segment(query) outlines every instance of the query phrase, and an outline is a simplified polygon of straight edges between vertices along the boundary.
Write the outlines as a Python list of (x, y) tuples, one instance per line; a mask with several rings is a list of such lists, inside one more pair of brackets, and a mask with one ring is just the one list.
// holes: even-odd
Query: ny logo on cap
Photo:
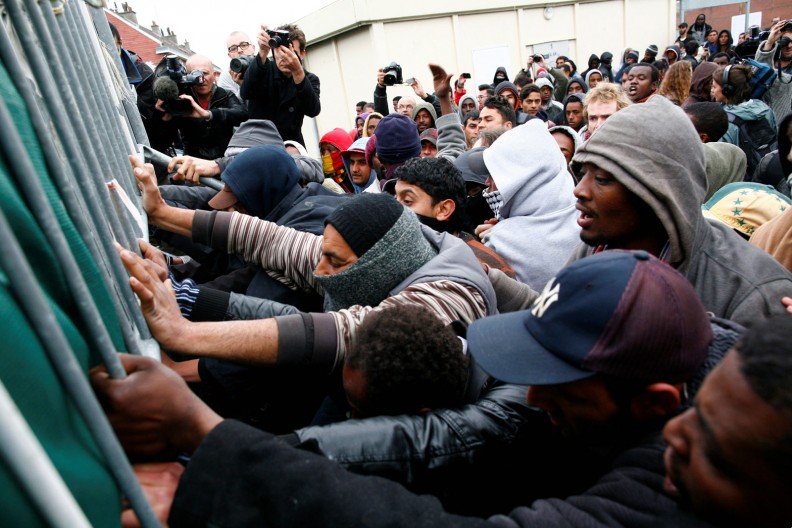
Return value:
[(530, 313), (536, 317), (541, 318), (549, 307), (558, 300), (560, 287), (560, 284), (554, 284), (556, 278), (552, 278), (547, 284), (540, 295), (535, 302)]

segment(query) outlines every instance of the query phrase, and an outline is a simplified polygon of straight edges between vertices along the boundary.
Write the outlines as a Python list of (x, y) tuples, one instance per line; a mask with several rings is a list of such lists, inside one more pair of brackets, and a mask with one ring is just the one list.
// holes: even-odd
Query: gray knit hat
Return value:
[(250, 119), (241, 124), (234, 133), (229, 142), (228, 148), (248, 148), (261, 145), (283, 145), (283, 140), (273, 122), (268, 120), (258, 119)]

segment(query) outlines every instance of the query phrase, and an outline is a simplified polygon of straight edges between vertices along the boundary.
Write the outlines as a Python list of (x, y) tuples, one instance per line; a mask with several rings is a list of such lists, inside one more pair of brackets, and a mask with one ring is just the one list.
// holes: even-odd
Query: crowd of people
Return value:
[[(303, 120), (321, 113), (319, 78), (305, 69), (306, 37), (297, 26), (262, 27), (255, 42), (238, 30), (227, 37), (228, 56), (247, 65), (216, 76), (207, 59), (193, 55), (185, 70), (202, 72), (202, 80), (177, 96), (192, 108), (177, 116), (162, 98), (140, 99), (142, 117), (163, 150), (175, 154), (166, 168), (129, 158), (151, 227), (151, 243), (140, 242), (140, 254), (118, 247), (151, 333), (162, 347), (162, 363), (138, 356), (121, 357), (129, 377), (113, 380), (102, 366), (92, 370), (91, 381), (157, 513), (171, 526), (748, 526), (792, 525), (792, 384), (792, 197), (792, 21), (776, 20), (748, 58), (727, 30), (714, 31), (701, 14), (662, 53), (657, 46), (591, 55), (582, 73), (573, 58), (532, 55), (512, 79), (504, 66), (496, 69), (491, 83), (469, 86), (469, 77), (430, 63), (431, 93), (417, 78), (410, 81), (415, 96), (388, 97), (394, 70), (378, 70), (371, 102), (359, 101), (351, 120), (321, 134), (319, 159), (308, 155), (301, 132)], [(776, 73), (769, 87), (758, 82), (759, 64)], [(201, 178), (220, 178), (221, 192), (198, 184)]]

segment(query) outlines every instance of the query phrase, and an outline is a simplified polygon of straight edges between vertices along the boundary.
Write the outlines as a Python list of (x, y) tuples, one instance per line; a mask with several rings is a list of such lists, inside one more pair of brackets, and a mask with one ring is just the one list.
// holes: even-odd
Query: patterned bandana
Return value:
[(487, 192), (489, 191), (483, 189), (482, 194), (495, 216), (498, 221), (502, 219), (499, 212), (501, 207), (503, 203), (503, 199), (501, 195), (500, 191)]

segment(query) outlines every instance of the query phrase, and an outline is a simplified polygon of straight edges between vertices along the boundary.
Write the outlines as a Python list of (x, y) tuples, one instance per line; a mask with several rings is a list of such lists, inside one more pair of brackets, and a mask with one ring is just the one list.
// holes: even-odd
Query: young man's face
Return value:
[(573, 82), (575, 83), (570, 83), (568, 88), (567, 95), (573, 94), (576, 93), (584, 93), (583, 87), (577, 82)]
[(435, 144), (428, 140), (422, 140), (421, 143), (421, 149), (420, 158), (432, 157), (436, 157), (438, 150)]
[(478, 134), (480, 119), (468, 119), (464, 129), (466, 140), (468, 147), (471, 147), (478, 137)]
[(516, 97), (514, 93), (509, 90), (504, 90), (501, 94), (509, 103), (513, 108), (515, 107), (516, 103)]
[(717, 31), (713, 30), (707, 35), (707, 41), (713, 44), (715, 44), (718, 37)]
[(598, 83), (602, 81), (602, 77), (600, 73), (598, 72), (594, 72), (596, 73), (592, 73), (589, 77), (588, 83), (590, 88), (594, 88), (596, 87)]
[(484, 89), (486, 90), (480, 90), (477, 97), (479, 110), (483, 108), (484, 103), (489, 96), (488, 90)]
[(422, 109), (417, 112), (415, 119), (419, 132), (422, 132), (427, 129), (432, 127), (433, 123), (432, 117), (426, 109)]
[(646, 205), (608, 172), (590, 163), (584, 163), (582, 179), (575, 188), (574, 195), (577, 199), (577, 208), (580, 213), (577, 224), (581, 227), (580, 238), (590, 246), (608, 245), (611, 249), (649, 249), (653, 244), (648, 240), (647, 227), (650, 223), (647, 217), (652, 213)]
[(379, 117), (371, 116), (368, 119), (368, 123), (366, 126), (366, 132), (369, 138), (373, 135), (378, 124), (381, 120)]
[(566, 112), (566, 117), (568, 125), (577, 131), (582, 125), (583, 119), (583, 110), (582, 103), (577, 101), (571, 101), (567, 103)]
[(364, 186), (369, 181), (371, 174), (371, 168), (366, 163), (365, 158), (365, 154), (361, 153), (351, 153), (348, 158), (349, 170), (350, 176), (354, 183), (359, 186)]
[(476, 109), (476, 105), (473, 99), (469, 98), (465, 98), (467, 99), (464, 99), (461, 105), (461, 109), (462, 113), (463, 116), (469, 112)]
[(542, 101), (541, 96), (539, 92), (531, 92), (523, 99), (522, 104), (523, 111), (528, 114), (535, 116), (539, 111), (541, 107)]
[(553, 132), (552, 135), (559, 147), (566, 160), (567, 164), (571, 163), (572, 158), (574, 154), (574, 143), (572, 139), (566, 134), (562, 132)]
[(599, 101), (593, 100), (589, 103), (588, 108), (587, 127), (589, 132), (593, 134), (610, 116), (617, 112), (618, 106), (616, 101)]
[(570, 438), (576, 438), (593, 443), (609, 439), (615, 432), (617, 419), (623, 414), (601, 378), (597, 375), (578, 381), (558, 385), (532, 386), (528, 389), (527, 401), (530, 406), (539, 408), (546, 412), (552, 423), (559, 428), (563, 435)]
[(441, 210), (441, 203), (434, 204), (431, 196), (422, 189), (416, 185), (397, 180), (395, 187), (395, 197), (401, 204), (410, 209), (416, 214), (442, 221), (448, 220), (450, 215), (444, 214)]
[(634, 102), (641, 100), (647, 97), (657, 89), (657, 82), (652, 80), (652, 71), (650, 67), (641, 65), (632, 67), (629, 72), (627, 81), (628, 87), (627, 92), (627, 96)]
[(513, 124), (509, 121), (504, 122), (503, 118), (497, 109), (485, 107), (481, 110), (480, 115), (479, 130), (498, 127), (502, 126), (510, 129)]
[(697, 395), (694, 406), (668, 423), (662, 433), (668, 445), (664, 457), (667, 475), (664, 487), (668, 493), (679, 498), (680, 502), (699, 516), (717, 525), (742, 526), (790, 526), (789, 498), (792, 494), (789, 484), (782, 481), (782, 471), (768, 460), (768, 454), (792, 429), (792, 419), (780, 413), (755, 393), (740, 370), (739, 356), (733, 349), (706, 378)]
[(546, 103), (551, 100), (550, 99), (552, 95), (552, 90), (551, 88), (547, 86), (543, 86), (540, 90), (540, 94), (542, 102), (542, 103)]
[(721, 57), (716, 57), (712, 62), (717, 65), (720, 66), (726, 66), (730, 63), (728, 57), (724, 56), (719, 56)]

